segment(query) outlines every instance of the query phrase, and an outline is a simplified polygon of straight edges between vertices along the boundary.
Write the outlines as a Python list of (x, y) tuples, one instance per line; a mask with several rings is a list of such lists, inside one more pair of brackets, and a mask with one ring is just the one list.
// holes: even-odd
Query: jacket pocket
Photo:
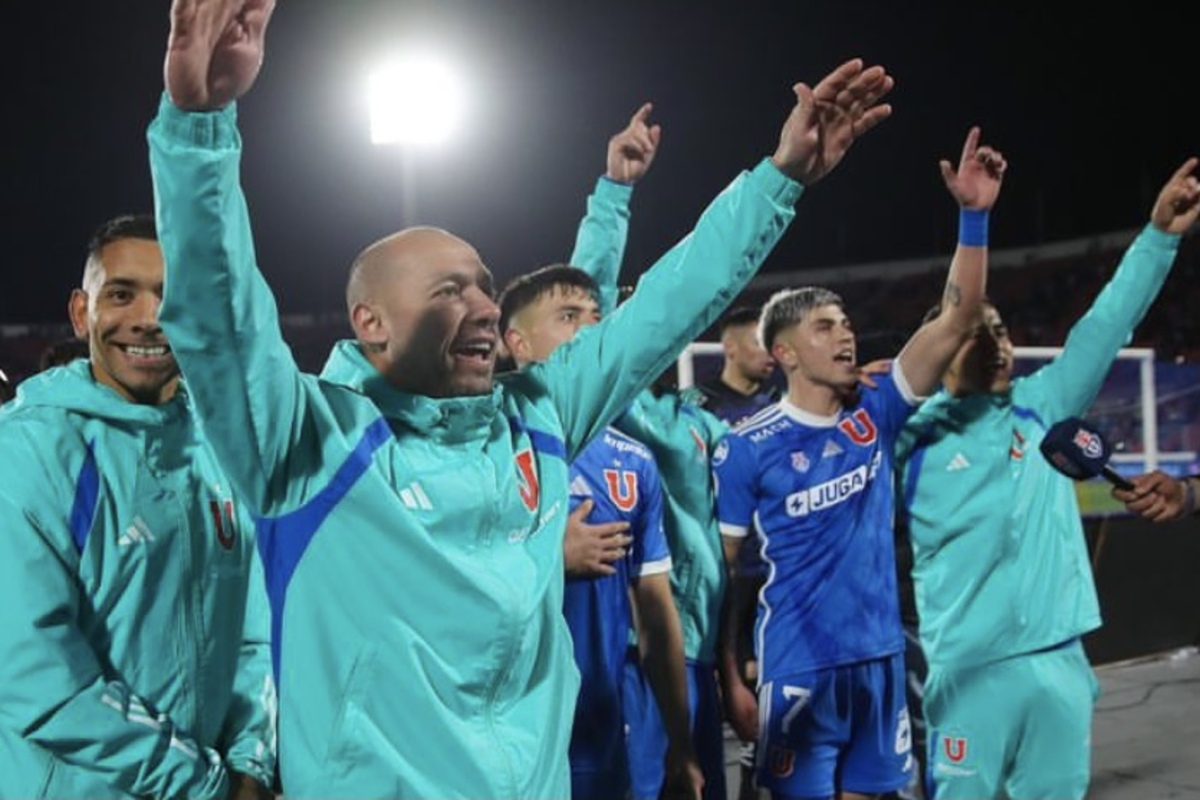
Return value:
[(363, 705), (373, 678), (377, 649), (376, 645), (368, 645), (359, 652), (353, 662), (341, 697), (338, 704), (329, 739), (325, 759), (326, 767), (345, 761), (352, 760), (354, 744), (364, 709)]

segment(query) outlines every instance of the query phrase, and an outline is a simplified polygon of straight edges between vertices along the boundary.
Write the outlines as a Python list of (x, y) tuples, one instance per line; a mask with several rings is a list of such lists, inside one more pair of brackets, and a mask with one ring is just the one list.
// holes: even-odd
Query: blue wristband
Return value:
[(961, 208), (959, 218), (959, 244), (972, 247), (986, 247), (988, 243), (988, 222), (989, 214), (987, 210)]

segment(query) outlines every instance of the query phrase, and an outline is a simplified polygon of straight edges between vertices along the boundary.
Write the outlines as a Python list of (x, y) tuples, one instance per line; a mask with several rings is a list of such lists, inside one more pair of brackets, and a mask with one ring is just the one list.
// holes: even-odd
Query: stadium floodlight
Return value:
[(450, 135), (462, 117), (465, 103), (461, 84), (453, 72), (443, 61), (426, 54), (413, 54), (381, 67), (369, 76), (369, 105), (371, 140), (374, 144), (430, 145), (439, 143)]

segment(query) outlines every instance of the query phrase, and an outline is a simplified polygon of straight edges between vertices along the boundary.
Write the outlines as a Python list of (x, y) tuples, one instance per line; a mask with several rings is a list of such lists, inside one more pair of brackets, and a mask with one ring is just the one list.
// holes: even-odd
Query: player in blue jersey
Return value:
[(956, 171), (947, 160), (940, 163), (944, 183), (960, 209), (959, 241), (947, 278), (942, 313), (910, 337), (888, 375), (877, 376), (875, 390), (858, 383), (854, 332), (838, 295), (813, 287), (778, 292), (763, 309), (759, 336), (787, 377), (787, 397), (749, 420), (724, 439), (713, 459), (721, 528), (730, 560), (754, 521), (763, 535), (762, 555), (771, 571), (762, 591), (755, 640), (759, 666), (758, 708), (741, 682), (725, 681), (731, 721), (747, 739), (758, 733), (758, 783), (776, 798), (864, 797), (901, 788), (911, 776), (910, 733), (904, 699), (904, 640), (900, 621), (893, 544), (892, 446), (917, 402), (935, 388), (948, 362), (971, 333), (986, 288), (986, 218), (998, 195), (1006, 162), (995, 149), (979, 146), (979, 128), (969, 130)]
[(1101, 625), (1101, 617), (1074, 487), (1037, 450), (1049, 426), (1065, 418), (1086, 414), (1121, 347), (1125, 345), (1168, 277), (1182, 235), (1200, 216), (1200, 185), (1194, 173), (1200, 160), (1185, 162), (1162, 187), (1148, 223), (1128, 248), (1117, 271), (1084, 316), (1074, 325), (1059, 356), (1029, 376), (1013, 379), (1013, 344), (996, 307), (984, 303), (974, 333), (951, 362), (940, 390), (909, 420), (896, 452), (914, 560), (913, 574), (922, 643), (929, 667), (924, 698), (929, 730), (930, 775), (935, 798), (1077, 798), (1085, 796), (1090, 776), (1090, 730), (1097, 685), (1080, 638)]
[[(665, 769), (669, 784), (686, 786), (688, 796), (699, 798), (704, 781), (690, 744), (682, 633), (669, 579), (671, 560), (663, 529), (663, 495), (654, 457), (644, 445), (609, 426), (569, 464), (571, 511), (590, 501), (589, 525), (626, 521), (631, 542), (611, 565), (611, 574), (581, 575), (587, 565), (566, 560), (567, 578), (563, 610), (574, 641), (574, 655), (582, 677), (569, 750), (573, 797), (577, 800), (618, 800), (630, 794), (631, 786), (625, 743), (626, 720), (622, 712), (622, 682), (632, 620), (637, 619), (639, 648), (669, 735)], [(544, 360), (581, 328), (600, 321), (597, 284), (584, 270), (557, 264), (512, 280), (500, 297), (501, 325), (506, 347), (518, 368)]]

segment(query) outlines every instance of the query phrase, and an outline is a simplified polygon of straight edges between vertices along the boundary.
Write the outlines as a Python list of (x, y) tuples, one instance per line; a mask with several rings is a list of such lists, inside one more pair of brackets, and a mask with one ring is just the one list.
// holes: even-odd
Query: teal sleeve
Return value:
[[(148, 701), (136, 696), (120, 677), (107, 673), (77, 622), (86, 607), (76, 574), (79, 560), (69, 533), (16, 498), (39, 498), (47, 486), (21, 485), (6, 474), (0, 498), (0, 512), (5, 520), (0, 532), (4, 555), (0, 562), (0, 654), (0, 722), (24, 740), (53, 754), (57, 759), (96, 774), (117, 792), (148, 798), (224, 798), (230, 782), (218, 753), (201, 747)], [(32, 474), (37, 458), (28, 454), (20, 463)]]
[(306, 398), (292, 354), (282, 337), (274, 298), (257, 267), (247, 206), (239, 181), (241, 144), (234, 107), (207, 113), (191, 113), (176, 109), (165, 95), (148, 133), (158, 232), (166, 265), (166, 281), (159, 317), (208, 438), (232, 484), (258, 514), (278, 513), (272, 502), (286, 503), (289, 487), (282, 472), (285, 461), (309, 465), (316, 456), (297, 449), (320, 436), (300, 437)]
[(1120, 349), (1126, 345), (1164, 284), (1178, 249), (1180, 236), (1161, 232), (1148, 224), (1128, 248), (1116, 272), (1085, 314), (1072, 328), (1060, 355), (1028, 379), (1022, 390), (1036, 393), (1039, 404), (1053, 417), (1045, 422), (1050, 424), (1063, 418), (1084, 415), (1097, 395)]
[(630, 215), (630, 203), (633, 187), (602, 176), (598, 180), (594, 190), (587, 200), (587, 211), (578, 229), (570, 264), (587, 272), (598, 284), (601, 314), (606, 315), (616, 308), (618, 296), (618, 280), (627, 240)]
[(695, 408), (697, 414), (704, 422), (708, 438), (708, 442), (710, 447), (710, 452), (731, 429), (725, 421), (703, 408)]
[(269, 788), (273, 785), (277, 747), (277, 699), (270, 648), (270, 611), (262, 565), (256, 549), (253, 555), (241, 649), (230, 710), (224, 723), (222, 735), (225, 760), (230, 769), (254, 778)]
[(690, 342), (711, 325), (724, 308), (741, 292), (790, 224), (803, 187), (765, 160), (752, 171), (741, 173), (704, 211), (692, 232), (668, 252), (641, 278), (634, 295), (598, 324), (579, 332), (572, 341), (556, 349), (548, 361), (529, 367), (529, 379), (539, 381), (553, 399), (563, 423), (569, 459), (628, 406), (636, 394), (650, 384)]

